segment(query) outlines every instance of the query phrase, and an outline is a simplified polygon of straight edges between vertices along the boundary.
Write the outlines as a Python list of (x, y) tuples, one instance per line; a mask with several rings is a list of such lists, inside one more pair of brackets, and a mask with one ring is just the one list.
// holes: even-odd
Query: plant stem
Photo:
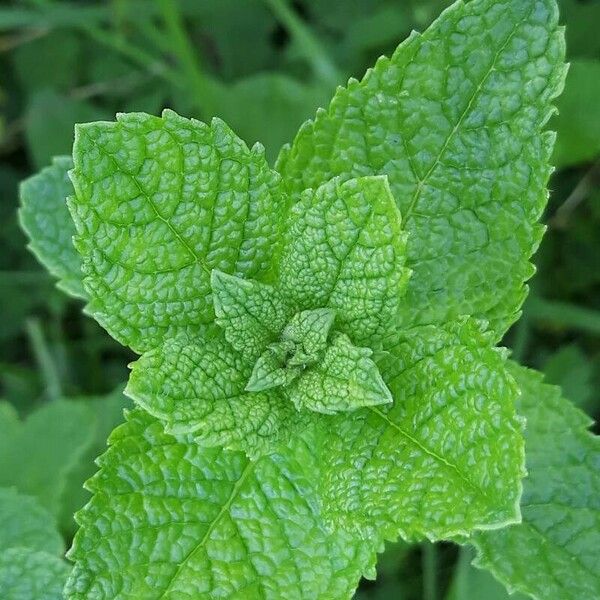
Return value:
[(202, 69), (197, 55), (184, 28), (182, 17), (177, 4), (174, 0), (158, 0), (164, 22), (172, 43), (172, 49), (176, 56), (194, 97), (194, 103), (200, 112), (200, 116), (205, 117), (214, 115), (216, 107), (215, 103), (214, 82), (205, 76)]
[(42, 373), (46, 386), (47, 394), (50, 400), (56, 400), (62, 396), (62, 390), (58, 370), (54, 362), (49, 348), (46, 342), (40, 322), (38, 318), (30, 318), (26, 320), (26, 329), (34, 356)]
[(595, 334), (600, 334), (600, 311), (593, 310), (566, 302), (547, 300), (537, 297), (531, 297), (528, 303), (528, 309), (531, 318), (540, 321), (549, 321), (555, 324), (577, 329)]
[(437, 600), (438, 595), (437, 594), (437, 550), (435, 544), (431, 543), (424, 543), (422, 547), (423, 593), (423, 600)]
[(597, 160), (581, 179), (576, 186), (563, 203), (556, 211), (554, 215), (549, 221), (549, 225), (559, 229), (563, 229), (567, 227), (569, 219), (573, 211), (587, 198), (589, 194), (594, 188), (595, 181), (600, 174), (600, 160)]
[(335, 86), (341, 82), (341, 75), (336, 66), (331, 60), (318, 40), (309, 29), (289, 6), (286, 0), (265, 0), (276, 16), (286, 28), (295, 41), (309, 63), (310, 63), (314, 73), (321, 80), (328, 85)]

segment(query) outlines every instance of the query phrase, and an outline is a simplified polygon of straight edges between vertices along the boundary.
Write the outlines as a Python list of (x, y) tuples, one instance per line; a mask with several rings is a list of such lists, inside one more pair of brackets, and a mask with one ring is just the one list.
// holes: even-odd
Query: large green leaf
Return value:
[(556, 0), (477, 0), (455, 3), (421, 35), (414, 33), (389, 58), (381, 58), (360, 83), (352, 78), (346, 88), (339, 88), (327, 110), (319, 110), (314, 120), (304, 124), (291, 146), (283, 150), (276, 165), (294, 196), (309, 187), (317, 187), (335, 176), (346, 178), (375, 174), (386, 174), (409, 236), (407, 266), (415, 271), (409, 283), (403, 318), (406, 324), (445, 322), (463, 313), (489, 319), (498, 339), (515, 319), (526, 292), (523, 282), (534, 272), (528, 260), (538, 245), (543, 230), (537, 223), (547, 201), (546, 186), (554, 135), (541, 132), (552, 111), (551, 101), (561, 90), (565, 75), (563, 30), (558, 25)]
[(73, 165), (71, 157), (55, 157), (51, 166), (44, 169), (21, 183), (20, 194), (21, 207), (19, 211), (20, 222), (29, 239), (29, 247), (49, 272), (58, 278), (58, 287), (64, 291), (75, 296), (85, 298), (85, 293), (82, 282), (81, 257), (74, 248), (72, 239), (76, 229), (67, 208), (67, 197), (73, 193), (73, 188), (68, 176), (68, 171)]
[(164, 111), (162, 118), (139, 113), (118, 116), (116, 122), (89, 123), (76, 128), (73, 180), (76, 193), (70, 206), (78, 231), (76, 245), (83, 257), (86, 289), (91, 299), (88, 310), (115, 338), (139, 352), (159, 345), (164, 339), (182, 333), (196, 335), (214, 320), (210, 291), (210, 272), (214, 268), (230, 273), (252, 277), (261, 276), (268, 268), (284, 211), (278, 176), (268, 168), (262, 147), (256, 145), (251, 150), (221, 121), (216, 119), (209, 125), (180, 117), (171, 111)]
[(0, 551), (0, 597), (4, 600), (62, 600), (63, 596), (62, 591), (70, 568), (65, 561), (44, 551), (37, 551), (30, 548), (15, 547)]
[(112, 433), (109, 451), (99, 460), (100, 471), (87, 485), (94, 493), (93, 500), (76, 516), (81, 525), (69, 555), (76, 563), (66, 588), (68, 599), (86, 599), (235, 598), (240, 600), (350, 598), (361, 574), (373, 575), (373, 542), (357, 542), (343, 532), (327, 533), (322, 522), (311, 476), (317, 466), (311, 439), (297, 441), (287, 452), (250, 462), (241, 454), (222, 450), (201, 448), (189, 437), (174, 437), (163, 433), (160, 423), (140, 410), (130, 412), (127, 423)]
[(526, 442), (528, 476), (525, 481), (521, 506), (523, 522), (494, 533), (479, 533), (471, 539), (479, 551), (476, 566), (488, 569), (511, 590), (524, 592), (539, 600), (580, 600), (600, 597), (600, 444), (600, 439), (587, 431), (591, 420), (561, 396), (560, 388), (544, 384), (540, 374), (513, 364), (510, 370), (522, 390), (519, 408), (527, 419)]
[(14, 486), (21, 492), (35, 497), (39, 503), (56, 516), (60, 513), (68, 477), (92, 443), (93, 416), (84, 405), (62, 400), (58, 400), (44, 405), (21, 421), (12, 407), (5, 403), (0, 403), (0, 486)]
[(327, 513), (336, 526), (357, 529), (363, 534), (381, 531), (388, 540), (400, 535), (407, 539), (439, 539), (478, 529), (495, 529), (520, 520), (519, 504), (522, 478), (525, 474), (522, 423), (515, 413), (516, 385), (505, 369), (505, 351), (489, 348), (490, 334), (482, 332), (482, 324), (462, 321), (439, 328), (435, 326), (419, 326), (400, 333), (379, 362), (381, 373), (394, 398), (393, 406), (366, 409), (322, 421), (322, 494)]
[(6, 549), (12, 547), (26, 547), (36, 550), (46, 551), (52, 554), (58, 555), (64, 552), (64, 543), (57, 530), (55, 518), (32, 497), (20, 494), (13, 488), (0, 488), (0, 549)]

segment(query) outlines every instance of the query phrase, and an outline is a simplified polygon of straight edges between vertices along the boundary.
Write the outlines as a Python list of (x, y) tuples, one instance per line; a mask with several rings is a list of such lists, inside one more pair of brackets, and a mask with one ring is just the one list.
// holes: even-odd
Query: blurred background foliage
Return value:
[[(360, 77), (380, 54), (389, 54), (412, 29), (422, 30), (449, 2), (442, 0), (128, 0), (97, 1), (23, 0), (0, 3), (0, 287), (0, 486), (15, 486), (19, 492), (34, 496), (56, 517), (67, 543), (75, 528), (71, 513), (86, 500), (80, 484), (94, 471), (93, 458), (103, 450), (108, 433), (120, 420), (126, 401), (120, 393), (131, 355), (81, 312), (82, 304), (63, 295), (29, 252), (17, 219), (19, 181), (50, 163), (52, 156), (70, 153), (75, 122), (112, 118), (117, 111), (144, 111), (157, 114), (164, 107), (205, 120), (217, 114), (250, 144), (260, 139), (271, 162), (303, 121), (326, 104), (336, 86), (351, 76)], [(518, 360), (544, 371), (549, 381), (563, 386), (566, 396), (593, 415), (599, 417), (600, 348), (600, 120), (600, 0), (559, 0), (567, 33), (570, 74), (551, 127), (558, 132), (550, 201), (545, 217), (548, 230), (536, 259), (538, 269), (521, 319), (504, 340)], [(449, 544), (411, 546), (391, 544), (380, 560), (378, 582), (364, 582), (356, 596), (362, 600), (481, 600), (504, 600), (509, 596), (490, 576), (470, 566), (470, 554)]]

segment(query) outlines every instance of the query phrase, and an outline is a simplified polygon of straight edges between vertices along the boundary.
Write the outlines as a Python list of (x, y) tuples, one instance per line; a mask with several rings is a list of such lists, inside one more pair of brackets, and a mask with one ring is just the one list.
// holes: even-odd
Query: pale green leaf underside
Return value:
[(0, 551), (0, 597), (4, 600), (62, 600), (63, 596), (62, 592), (70, 567), (65, 561), (47, 552), (34, 550), (30, 548), (17, 547)]
[(279, 236), (283, 207), (278, 175), (267, 166), (262, 147), (257, 145), (250, 150), (221, 120), (214, 119), (210, 125), (180, 117), (171, 111), (164, 111), (162, 118), (139, 113), (118, 115), (116, 122), (100, 122), (77, 126), (72, 177), (76, 194), (69, 205), (77, 227), (76, 246), (83, 257), (86, 289), (91, 299), (87, 309), (115, 338), (139, 352), (158, 346), (165, 339), (183, 333), (195, 336), (213, 322), (214, 314), (210, 294), (210, 273), (212, 269), (249, 277), (258, 277), (269, 269), (273, 247)]
[(386, 174), (409, 236), (407, 266), (414, 271), (409, 284), (403, 316), (405, 325), (447, 321), (465, 313), (490, 320), (497, 339), (515, 319), (526, 292), (523, 283), (534, 272), (528, 260), (538, 245), (543, 230), (537, 223), (547, 200), (546, 186), (554, 135), (541, 132), (551, 113), (551, 102), (562, 89), (565, 72), (563, 31), (558, 25), (556, 0), (475, 0), (455, 3), (423, 34), (415, 34), (398, 47), (391, 59), (381, 58), (361, 82), (350, 80), (347, 88), (339, 88), (327, 110), (318, 111), (314, 121), (304, 124), (291, 146), (282, 150), (277, 167), (294, 196), (309, 187), (315, 188), (335, 176), (347, 178), (376, 174)]
[(81, 458), (92, 443), (93, 416), (83, 404), (62, 400), (58, 400), (44, 405), (29, 415), (24, 421), (20, 420), (12, 407), (6, 403), (0, 403), (0, 486), (15, 486), (20, 492), (34, 497), (55, 517), (59, 515), (69, 474), (78, 465)]
[(246, 280), (213, 270), (211, 277), (211, 284), (217, 324), (221, 327), (228, 342), (249, 361), (255, 360), (268, 345), (279, 337), (284, 327), (293, 314), (291, 309), (279, 291), (273, 287), (253, 280)]
[(64, 543), (57, 529), (56, 519), (41, 505), (34, 498), (19, 493), (13, 488), (0, 488), (0, 550), (18, 546), (48, 552), (57, 556), (64, 551)]
[(300, 417), (291, 403), (276, 390), (249, 392), (245, 390), (252, 371), (252, 364), (244, 360), (221, 336), (208, 340), (192, 340), (182, 337), (168, 341), (162, 346), (144, 354), (133, 366), (126, 392), (140, 406), (163, 421), (167, 430), (174, 433), (193, 433), (201, 444), (212, 446), (220, 445), (237, 449), (243, 448), (252, 453), (259, 453), (273, 444), (281, 434)]
[(326, 183), (316, 190), (306, 190), (293, 207), (288, 219), (279, 269), (279, 285), (282, 291), (293, 304), (302, 309), (333, 308), (336, 312), (336, 328), (349, 335), (354, 343), (368, 345), (395, 328), (402, 294), (409, 274), (404, 267), (406, 248), (406, 236), (401, 230), (400, 216), (385, 177), (366, 177), (343, 182), (335, 179)]
[(400, 536), (409, 539), (439, 539), (480, 528), (491, 529), (520, 520), (519, 503), (524, 466), (522, 425), (515, 413), (516, 386), (505, 370), (503, 352), (488, 347), (489, 335), (482, 334), (479, 323), (464, 321), (443, 327), (419, 326), (400, 333), (387, 347), (387, 354), (378, 362), (383, 378), (395, 398), (392, 407), (375, 407), (337, 416), (326, 422), (322, 435), (323, 453), (322, 481), (323, 499), (329, 516), (335, 525), (369, 532), (379, 530), (388, 540)]
[(358, 543), (344, 532), (326, 533), (319, 514), (311, 475), (317, 467), (313, 443), (299, 440), (288, 452), (250, 462), (240, 453), (199, 447), (192, 438), (170, 436), (163, 433), (160, 423), (140, 410), (130, 413), (128, 423), (113, 432), (110, 450), (100, 460), (100, 472), (87, 484), (94, 493), (93, 499), (77, 516), (81, 526), (69, 556), (77, 562), (66, 588), (68, 599), (194, 600), (198, 598), (223, 598), (243, 600), (271, 600), (330, 598), (350, 598), (362, 572), (373, 575), (373, 545), (362, 541)]
[(58, 287), (67, 293), (80, 298), (86, 297), (82, 281), (81, 258), (73, 246), (74, 224), (67, 208), (67, 197), (73, 193), (73, 187), (68, 176), (68, 171), (73, 165), (71, 157), (55, 157), (52, 165), (24, 181), (20, 188), (20, 204), (19, 217), (21, 225), (29, 239), (29, 247), (50, 273), (58, 278)]
[(475, 564), (489, 570), (510, 589), (526, 593), (539, 600), (580, 600), (600, 597), (600, 452), (600, 439), (587, 431), (591, 420), (561, 396), (560, 388), (544, 384), (541, 375), (512, 363), (510, 370), (523, 392), (518, 407), (527, 420), (526, 443), (528, 476), (525, 480), (521, 507), (523, 522), (494, 533), (479, 533), (471, 539), (480, 552)]
[(353, 411), (366, 406), (374, 406), (391, 403), (393, 399), (379, 372), (377, 366), (371, 358), (372, 350), (354, 346), (345, 334), (335, 334), (321, 361), (309, 368), (284, 391), (294, 405), (300, 410), (306, 409), (325, 414), (332, 414), (344, 411)]

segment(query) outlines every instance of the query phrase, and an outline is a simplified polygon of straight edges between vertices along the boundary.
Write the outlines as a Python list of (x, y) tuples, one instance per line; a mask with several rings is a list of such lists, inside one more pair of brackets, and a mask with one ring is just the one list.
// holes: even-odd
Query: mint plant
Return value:
[[(75, 564), (65, 589), (66, 598), (349, 598), (361, 577), (375, 577), (375, 556), (387, 540), (452, 540), (478, 547), (478, 564), (491, 570), (508, 588), (549, 599), (592, 597), (600, 588), (594, 565), (600, 540), (599, 511), (592, 489), (600, 486), (598, 441), (582, 430), (586, 420), (537, 375), (514, 364), (497, 344), (518, 315), (533, 268), (529, 261), (540, 240), (554, 134), (543, 131), (565, 79), (564, 37), (554, 0), (476, 0), (454, 4), (423, 34), (412, 34), (390, 58), (381, 58), (360, 82), (352, 78), (280, 154), (272, 169), (259, 143), (250, 148), (219, 118), (207, 124), (165, 110), (160, 118), (138, 112), (77, 126), (72, 160), (61, 158), (22, 187), (22, 221), (38, 257), (62, 281), (61, 288), (86, 299), (86, 311), (116, 339), (138, 354), (125, 392), (137, 405), (111, 435), (97, 474), (86, 484), (94, 497), (76, 516), (80, 527), (68, 556)], [(560, 432), (573, 459), (564, 461), (559, 447), (547, 447), (547, 430), (563, 412), (570, 425)], [(548, 470), (558, 483), (566, 475), (579, 493), (565, 496), (547, 477)], [(536, 544), (544, 546), (546, 559), (533, 564)], [(560, 577), (556, 586), (543, 585), (549, 576)]]

